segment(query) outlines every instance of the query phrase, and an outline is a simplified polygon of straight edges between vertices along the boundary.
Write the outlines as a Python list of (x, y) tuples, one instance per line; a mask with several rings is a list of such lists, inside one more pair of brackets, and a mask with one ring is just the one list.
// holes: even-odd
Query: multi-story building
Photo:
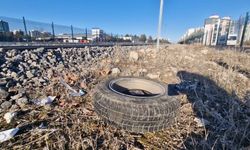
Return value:
[(98, 28), (92, 28), (91, 32), (92, 34), (92, 41), (103, 41), (104, 39), (104, 31), (102, 29)]
[(219, 29), (219, 33), (217, 39), (218, 39), (217, 42), (216, 46), (217, 45), (227, 45), (227, 41), (229, 33), (230, 24), (231, 22), (231, 18), (229, 17), (223, 17), (220, 22)]
[(186, 44), (201, 44), (202, 42), (204, 32), (204, 28), (202, 27), (198, 27), (196, 28), (192, 28), (188, 29), (186, 33), (182, 36), (179, 42), (179, 43)]
[(181, 37), (181, 41), (184, 41), (190, 38), (190, 36), (194, 35), (194, 34), (199, 32), (203, 32), (204, 29), (202, 27), (198, 27), (196, 28), (192, 28), (188, 29), (186, 33)]
[(14, 35), (18, 35), (23, 36), (24, 34), (24, 32), (20, 29), (16, 30), (14, 30), (12, 31)]
[(37, 38), (42, 36), (42, 33), (40, 31), (36, 30), (32, 30), (31, 29), (30, 34), (32, 38)]
[(233, 22), (232, 22), (230, 17), (226, 17), (220, 18), (219, 16), (215, 15), (214, 16), (210, 16), (209, 18), (205, 20), (204, 30), (203, 45), (213, 46), (218, 45), (227, 45), (227, 41), (229, 34), (233, 34), (229, 32), (236, 32), (233, 30), (237, 30), (233, 27), (232, 28), (232, 23), (235, 23)]
[(132, 36), (125, 36), (121, 38), (124, 40), (127, 41), (132, 41), (133, 40)]
[[(242, 34), (243, 34), (243, 30), (245, 21), (245, 17), (241, 17), (237, 20), (234, 20), (230, 22), (230, 25), (228, 39), (228, 44), (226, 45), (238, 45), (240, 44), (242, 39), (243, 39)], [(246, 27), (246, 29), (244, 37), (244, 41), (250, 41), (250, 23), (248, 23)]]
[(203, 41), (203, 45), (215, 45), (217, 44), (217, 40), (219, 32), (220, 19), (219, 16), (215, 15), (214, 16), (210, 16), (209, 18), (205, 20), (204, 31)]
[(2, 20), (0, 20), (0, 32), (10, 32), (9, 27), (9, 26), (8, 22), (6, 22)]
[(229, 30), (229, 34), (238, 34), (239, 32), (239, 21), (237, 20), (231, 20)]
[(193, 33), (194, 33), (196, 29), (195, 28), (191, 28), (189, 29), (188, 29), (186, 33), (182, 36), (181, 40), (184, 40), (188, 37)]
[(246, 29), (244, 40), (245, 41), (250, 41), (250, 23), (248, 23)]

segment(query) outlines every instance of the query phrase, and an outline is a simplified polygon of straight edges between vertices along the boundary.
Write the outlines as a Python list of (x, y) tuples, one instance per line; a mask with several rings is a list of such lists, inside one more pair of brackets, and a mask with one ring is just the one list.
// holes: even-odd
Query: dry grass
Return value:
[[(67, 92), (63, 86), (57, 80), (58, 74), (54, 75), (55, 81), (51, 82), (50, 86), (43, 89), (33, 89), (28, 92), (31, 97), (38, 97), (37, 91), (41, 91), (39, 95), (57, 95), (57, 99), (53, 106), (37, 107), (30, 105), (23, 109), (22, 115), (19, 115), (16, 121), (7, 126), (1, 117), (0, 126), (1, 130), (7, 129), (18, 126), (30, 125), (28, 130), (7, 142), (0, 144), (1, 149), (139, 149), (238, 149), (250, 146), (250, 96), (246, 97), (250, 92), (250, 55), (243, 53), (232, 51), (219, 51), (199, 46), (169, 45), (161, 49), (156, 59), (152, 59), (152, 47), (144, 48), (138, 51), (140, 57), (138, 61), (134, 62), (130, 62), (128, 58), (128, 51), (121, 51), (119, 47), (116, 47), (114, 56), (95, 62), (90, 66), (86, 67), (86, 72), (72, 72), (80, 78), (76, 80), (67, 81), (73, 86), (78, 87), (81, 81), (85, 82), (88, 94), (86, 96), (74, 98), (67, 96)], [(169, 84), (175, 84), (184, 81), (191, 81), (197, 84), (193, 90), (179, 96), (182, 105), (178, 116), (174, 125), (162, 131), (141, 135), (133, 134), (110, 126), (103, 122), (95, 113), (92, 104), (92, 95), (95, 85), (108, 76), (109, 69), (116, 67), (122, 70), (120, 76), (146, 76), (150, 73), (160, 77), (157, 79)], [(204, 126), (199, 126), (194, 118), (201, 118), (209, 122)], [(42, 130), (37, 128), (43, 122), (47, 128)], [(70, 71), (65, 68), (65, 72)]]

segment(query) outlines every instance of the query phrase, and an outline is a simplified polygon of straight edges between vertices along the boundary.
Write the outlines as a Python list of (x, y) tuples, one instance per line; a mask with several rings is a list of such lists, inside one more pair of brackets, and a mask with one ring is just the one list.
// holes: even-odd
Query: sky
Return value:
[[(72, 25), (81, 28), (88, 28), (97, 27), (102, 28), (106, 33), (121, 34), (141, 34), (145, 33), (146, 35), (156, 37), (157, 33), (158, 20), (160, 0), (0, 0), (0, 16), (19, 18), (25, 17), (28, 20), (32, 20), (42, 22), (51, 23), (52, 21), (56, 24), (67, 25)], [(201, 27), (204, 23), (204, 19), (212, 15), (216, 14), (222, 17), (225, 16), (230, 16), (234, 19), (238, 19), (240, 15), (245, 15), (246, 11), (250, 11), (250, 0), (164, 0), (164, 11), (163, 22), (162, 37), (170, 39), (170, 41), (174, 42), (178, 41), (188, 28), (197, 27)]]

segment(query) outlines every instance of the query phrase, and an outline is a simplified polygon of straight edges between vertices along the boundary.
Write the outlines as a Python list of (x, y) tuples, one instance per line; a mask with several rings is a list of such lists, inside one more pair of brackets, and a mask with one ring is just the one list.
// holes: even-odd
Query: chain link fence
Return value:
[(25, 42), (32, 41), (48, 41), (56, 39), (59, 40), (68, 39), (72, 38), (72, 40), (77, 37), (82, 39), (83, 40), (87, 40), (89, 36), (90, 38), (91, 36), (91, 30), (86, 28), (81, 28), (72, 26), (60, 25), (57, 24), (52, 22), (50, 23), (45, 23), (41, 22), (33, 21), (23, 18), (18, 19), (16, 18), (12, 18), (0, 16), (0, 20), (1, 22), (0, 26), (1, 28), (2, 27), (3, 32), (0, 27), (0, 40), (0, 41), (5, 42), (20, 42), (27, 41)]

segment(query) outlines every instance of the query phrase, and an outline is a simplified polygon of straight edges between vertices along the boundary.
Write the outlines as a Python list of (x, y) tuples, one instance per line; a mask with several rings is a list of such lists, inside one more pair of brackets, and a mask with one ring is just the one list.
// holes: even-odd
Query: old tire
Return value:
[(129, 77), (121, 77), (119, 78), (114, 78), (108, 79), (102, 82), (98, 85), (94, 94), (94, 105), (96, 113), (102, 118), (109, 123), (113, 125), (132, 132), (139, 133), (149, 132), (161, 130), (171, 125), (172, 124), (180, 106), (180, 104), (177, 98), (173, 96), (167, 96), (167, 90), (166, 85), (157, 81), (149, 79)]

